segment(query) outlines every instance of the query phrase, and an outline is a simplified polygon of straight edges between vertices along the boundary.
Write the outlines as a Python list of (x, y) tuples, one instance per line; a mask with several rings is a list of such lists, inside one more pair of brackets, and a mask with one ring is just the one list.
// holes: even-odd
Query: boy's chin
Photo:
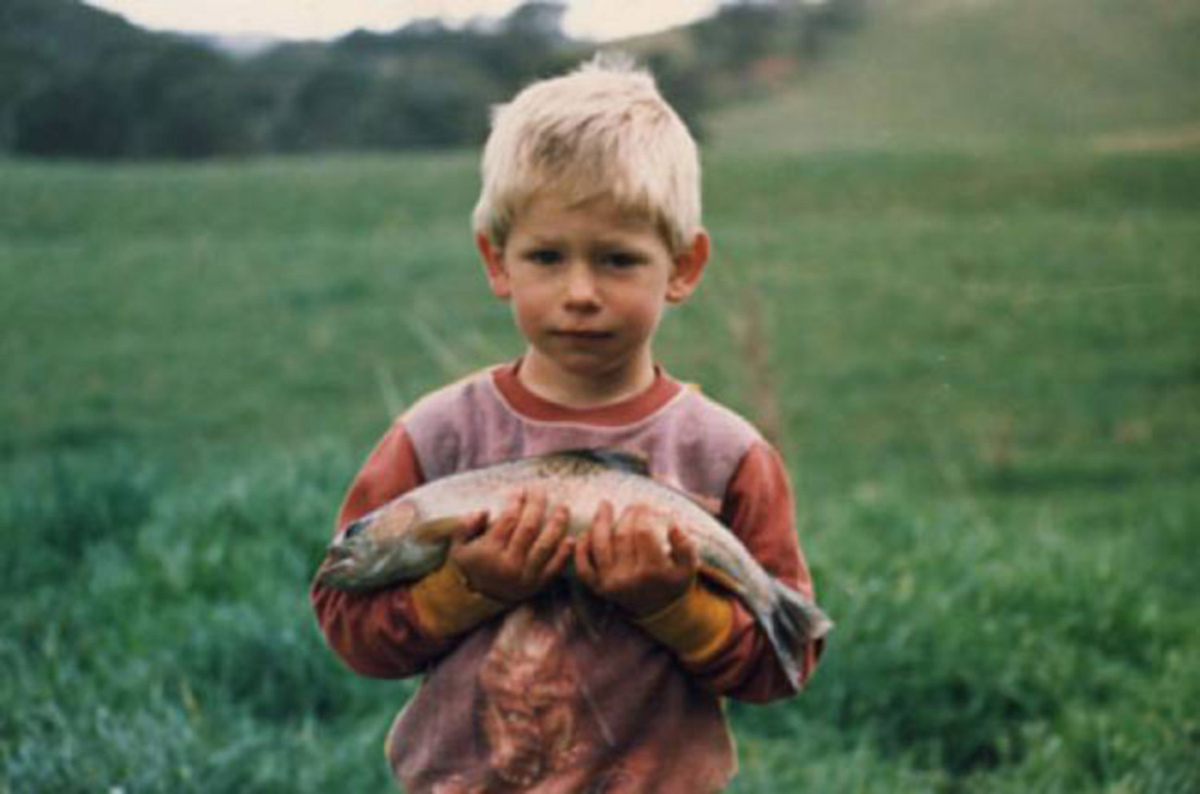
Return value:
[(573, 349), (556, 349), (552, 350), (537, 350), (527, 361), (527, 366), (553, 378), (556, 374), (576, 378), (605, 378), (610, 373), (621, 368), (611, 355), (604, 355), (601, 351)]
[(620, 373), (621, 368), (619, 365), (601, 356), (591, 355), (584, 353), (556, 357), (554, 362), (558, 371), (576, 378), (583, 379), (607, 380)]

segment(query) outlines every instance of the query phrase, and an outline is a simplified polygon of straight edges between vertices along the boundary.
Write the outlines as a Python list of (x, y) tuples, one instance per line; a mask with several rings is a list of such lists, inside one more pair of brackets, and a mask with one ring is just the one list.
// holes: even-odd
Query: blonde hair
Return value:
[(626, 56), (601, 54), (567, 75), (534, 83), (518, 93), (510, 103), (493, 108), (492, 129), (483, 154), (481, 194), (473, 214), (474, 232), (486, 234), (495, 245), (503, 246), (515, 217), (535, 195), (551, 190), (562, 195), (572, 206), (603, 197), (613, 200), (621, 210), (643, 214), (655, 222), (674, 253), (686, 249), (700, 230), (700, 168), (696, 144), (680, 118), (658, 92), (652, 76)]

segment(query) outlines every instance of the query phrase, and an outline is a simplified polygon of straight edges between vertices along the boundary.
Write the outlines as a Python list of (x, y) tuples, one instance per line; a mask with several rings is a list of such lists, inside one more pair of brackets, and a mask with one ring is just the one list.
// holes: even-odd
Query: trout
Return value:
[(799, 660), (808, 641), (824, 636), (834, 625), (809, 598), (768, 574), (733, 533), (685, 493), (651, 478), (642, 459), (620, 452), (578, 450), (525, 458), (446, 476), (413, 489), (343, 528), (332, 540), (316, 576), (317, 584), (345, 591), (365, 591), (416, 580), (443, 565), (453, 535), (462, 528), (464, 517), (482, 510), (496, 516), (513, 490), (538, 486), (548, 495), (547, 516), (557, 504), (567, 504), (570, 514), (569, 533), (586, 533), (601, 502), (609, 500), (618, 516), (625, 507), (638, 503), (651, 506), (666, 522), (675, 524), (697, 544), (701, 576), (739, 597), (762, 628), (793, 687), (799, 683)]

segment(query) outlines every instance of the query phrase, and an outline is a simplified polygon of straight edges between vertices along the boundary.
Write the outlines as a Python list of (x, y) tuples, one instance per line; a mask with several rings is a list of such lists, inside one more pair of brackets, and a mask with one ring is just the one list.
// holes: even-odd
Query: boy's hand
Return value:
[(522, 490), (511, 497), (508, 504), (498, 517), (489, 522), (486, 514), (476, 515), (453, 541), (449, 553), (472, 590), (499, 601), (513, 603), (524, 600), (535, 594), (562, 572), (572, 552), (573, 542), (567, 535), (569, 512), (565, 505), (561, 505), (546, 519), (547, 498), (544, 492)]
[(598, 509), (591, 528), (575, 545), (575, 563), (577, 575), (595, 593), (619, 605), (637, 617), (645, 617), (663, 609), (685, 594), (698, 572), (700, 556), (694, 543), (677, 525), (667, 525), (659, 513), (644, 505), (633, 505), (627, 508), (615, 523), (612, 505), (605, 500)]

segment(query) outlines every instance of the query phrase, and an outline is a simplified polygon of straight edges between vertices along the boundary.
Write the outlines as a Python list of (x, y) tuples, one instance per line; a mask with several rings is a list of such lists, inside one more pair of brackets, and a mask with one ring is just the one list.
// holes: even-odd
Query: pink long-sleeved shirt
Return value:
[[(426, 675), (420, 689), (395, 722), (388, 740), (388, 756), (398, 780), (410, 791), (508, 791), (566, 792), (584, 790), (694, 792), (720, 790), (736, 770), (735, 752), (719, 702), (722, 695), (762, 703), (795, 693), (762, 631), (738, 599), (709, 591), (652, 626), (628, 621), (616, 610), (599, 608), (600, 622), (582, 620), (564, 587), (555, 586), (513, 609), (482, 608), (477, 626), (449, 634), (423, 605), (421, 584), (355, 595), (314, 586), (312, 602), (330, 647), (356, 672), (375, 677)], [(352, 484), (339, 516), (339, 527), (431, 479), (516, 458), (575, 448), (620, 449), (645, 458), (653, 476), (692, 494), (734, 532), (768, 573), (810, 597), (813, 589), (795, 534), (793, 496), (778, 454), (742, 418), (660, 372), (649, 390), (627, 401), (594, 410), (576, 410), (550, 403), (524, 388), (517, 377), (519, 362), (483, 372), (428, 395), (397, 421), (378, 444)], [(810, 676), (822, 647), (815, 637), (799, 660), (803, 678)]]

